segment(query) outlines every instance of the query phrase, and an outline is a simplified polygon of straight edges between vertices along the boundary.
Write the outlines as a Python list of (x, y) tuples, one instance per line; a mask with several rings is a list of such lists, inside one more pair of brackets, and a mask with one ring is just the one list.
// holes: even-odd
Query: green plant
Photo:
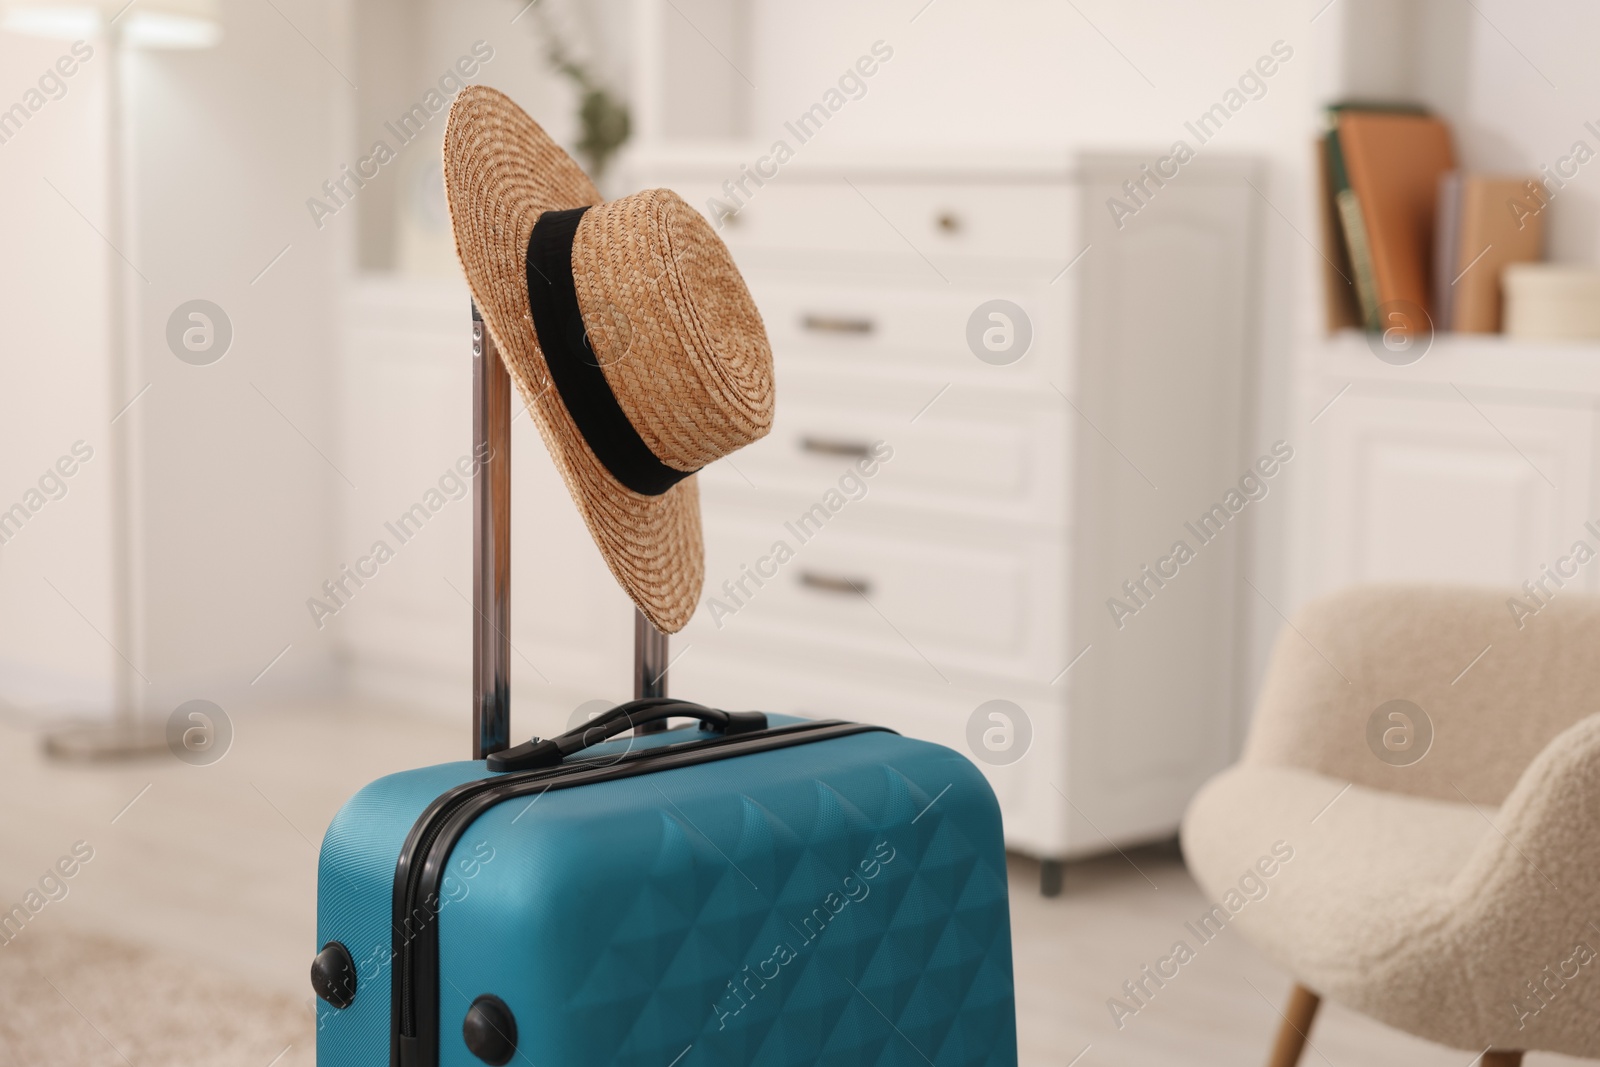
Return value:
[(598, 181), (615, 155), (631, 134), (631, 116), (627, 104), (594, 75), (587, 64), (576, 59), (549, 18), (546, 4), (540, 3), (533, 9), (545, 40), (547, 58), (554, 70), (572, 82), (579, 94), (578, 116), (582, 133), (576, 147), (593, 178)]

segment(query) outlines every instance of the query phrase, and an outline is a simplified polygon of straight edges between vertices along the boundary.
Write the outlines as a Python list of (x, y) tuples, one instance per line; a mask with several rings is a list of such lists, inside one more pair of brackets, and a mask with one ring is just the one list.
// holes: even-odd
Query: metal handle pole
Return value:
[(510, 747), (509, 671), (510, 579), (510, 467), (511, 379), (474, 303), (473, 310), (473, 453), (478, 465), (473, 480), (473, 556), (474, 620), (473, 640), (473, 760)]
[[(634, 699), (667, 696), (668, 637), (653, 626), (641, 611), (636, 610), (635, 618)], [(641, 724), (634, 733), (652, 733), (667, 729), (666, 719)]]

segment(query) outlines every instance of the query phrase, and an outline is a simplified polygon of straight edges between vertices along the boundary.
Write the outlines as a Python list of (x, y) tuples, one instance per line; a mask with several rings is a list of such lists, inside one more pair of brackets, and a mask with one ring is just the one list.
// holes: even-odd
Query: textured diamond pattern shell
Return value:
[[(441, 912), (441, 1064), (475, 1064), (460, 1036), (460, 1020), (474, 997), (493, 992), (513, 1008), (528, 1062), (574, 1064), (918, 1065), (1007, 1065), (1016, 1061), (1009, 922), (999, 813), (983, 776), (966, 759), (947, 749), (885, 733), (869, 733), (586, 787), (501, 804), (475, 822), (454, 852), (465, 893)], [(318, 1063), (331, 1067), (377, 1062), (387, 1053), (387, 986), (367, 1025), (323, 1027)], [(325, 940), (338, 922), (370, 919), (345, 903), (325, 846), (322, 911)], [(340, 815), (329, 837), (361, 834)], [(370, 904), (388, 920), (388, 895)]]

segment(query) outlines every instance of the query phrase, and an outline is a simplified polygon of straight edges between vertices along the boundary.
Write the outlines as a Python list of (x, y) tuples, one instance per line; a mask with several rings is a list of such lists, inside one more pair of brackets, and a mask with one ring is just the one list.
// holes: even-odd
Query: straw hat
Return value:
[(775, 395), (771, 353), (760, 316), (726, 247), (705, 219), (673, 192), (658, 188), (605, 203), (578, 165), (521, 109), (496, 89), (469, 85), (452, 104), (444, 139), (444, 180), (457, 251), (474, 299), (592, 535), (616, 578), (653, 624), (667, 633), (679, 631), (692, 615), (703, 584), (704, 566), (695, 471), (768, 433)]

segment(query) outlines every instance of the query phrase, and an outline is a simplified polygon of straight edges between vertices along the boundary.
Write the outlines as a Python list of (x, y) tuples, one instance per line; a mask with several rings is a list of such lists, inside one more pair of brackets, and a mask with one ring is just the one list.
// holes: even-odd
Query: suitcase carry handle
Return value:
[[(509, 697), (510, 629), (510, 542), (511, 380), (474, 301), (472, 308), (473, 395), (473, 452), (482, 459), (473, 480), (473, 588), (474, 608), (473, 655), (473, 760), (483, 759), (510, 747)], [(668, 638), (636, 610), (635, 628), (634, 695), (636, 699), (665, 699), (668, 661)], [(639, 734), (666, 729), (666, 715), (638, 719)]]
[(634, 700), (615, 707), (591, 720), (554, 738), (543, 740), (536, 738), (510, 749), (490, 754), (487, 758), (488, 770), (496, 772), (537, 769), (556, 766), (565, 758), (629, 730), (636, 730), (646, 723), (663, 722), (672, 717), (694, 718), (700, 721), (702, 731), (725, 736), (761, 731), (767, 728), (767, 716), (760, 712), (730, 712), (663, 697)]

